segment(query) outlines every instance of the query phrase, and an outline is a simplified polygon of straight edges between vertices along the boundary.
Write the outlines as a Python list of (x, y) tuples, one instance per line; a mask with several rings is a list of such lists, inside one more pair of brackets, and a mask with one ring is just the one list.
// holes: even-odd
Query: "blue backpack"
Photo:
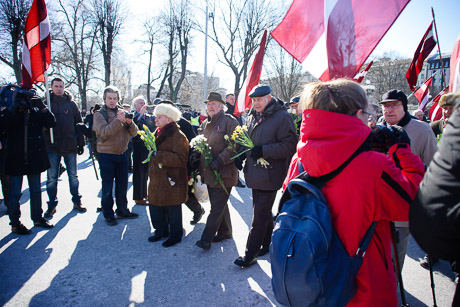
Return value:
[(285, 306), (345, 306), (355, 294), (356, 290), (355, 277), (361, 266), (365, 252), (370, 242), (376, 226), (376, 221), (371, 224), (354, 257), (349, 256), (332, 225), (330, 212), (324, 197), (320, 191), (325, 183), (337, 175), (355, 157), (363, 151), (358, 149), (343, 165), (333, 172), (321, 177), (310, 177), (303, 169), (299, 161), (299, 169), (300, 175), (290, 181), (284, 194), (280, 201), (280, 207), (272, 237), (270, 252), (272, 275), (272, 285), (276, 300)]

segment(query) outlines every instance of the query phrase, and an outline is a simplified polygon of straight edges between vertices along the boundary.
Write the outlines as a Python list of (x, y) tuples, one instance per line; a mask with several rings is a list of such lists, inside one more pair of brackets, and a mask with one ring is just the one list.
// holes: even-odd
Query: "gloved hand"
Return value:
[(242, 170), (243, 168), (243, 163), (246, 157), (244, 156), (246, 155), (242, 155), (234, 159), (234, 162), (235, 166), (238, 170)]
[(393, 145), (397, 143), (401, 143), (408, 144), (410, 147), (410, 139), (407, 133), (402, 127), (396, 125), (392, 125), (391, 128), (395, 137), (391, 139), (395, 142), (390, 145)]
[(77, 153), (78, 155), (82, 155), (84, 152), (84, 146), (78, 146), (78, 150)]
[(31, 101), (32, 108), (37, 108), (38, 110), (42, 110), (47, 107), (46, 106), (42, 100), (38, 98), (33, 98), (31, 99), (32, 103)]
[(83, 135), (87, 137), (87, 138), (91, 138), (92, 136), (91, 130), (83, 123), (77, 123), (75, 127), (76, 127), (76, 130), (79, 135)]
[(220, 161), (218, 157), (214, 158), (212, 162), (211, 162), (209, 166), (211, 170), (215, 171), (218, 170), (219, 166), (221, 165)]
[(254, 147), (250, 150), (250, 156), (255, 160), (256, 160), (262, 157), (263, 155), (262, 145), (258, 145)]
[(192, 152), (189, 157), (189, 162), (190, 168), (192, 171), (197, 170), (199, 169), (200, 165), (201, 154), (198, 152)]

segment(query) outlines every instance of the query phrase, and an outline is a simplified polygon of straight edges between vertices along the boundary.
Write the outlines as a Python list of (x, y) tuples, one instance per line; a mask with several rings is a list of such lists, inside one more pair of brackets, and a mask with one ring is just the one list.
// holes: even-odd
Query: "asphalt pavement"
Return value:
[[(239, 255), (243, 255), (252, 216), (251, 190), (247, 188), (233, 188), (229, 202), (233, 228), (233, 239), (213, 244), (208, 252), (195, 246), (195, 242), (200, 239), (209, 210), (209, 203), (202, 204), (207, 212), (196, 226), (189, 225), (193, 214), (183, 205), (183, 224), (185, 232), (182, 242), (175, 246), (167, 248), (161, 247), (161, 242), (151, 243), (146, 240), (152, 233), (147, 206), (135, 205), (132, 200), (132, 175), (129, 179), (128, 201), (130, 209), (139, 214), (139, 218), (132, 220), (120, 220), (117, 226), (106, 226), (102, 214), (95, 212), (100, 203), (100, 181), (96, 180), (92, 164), (86, 152), (78, 158), (80, 188), (83, 206), (89, 210), (84, 214), (73, 210), (69, 191), (67, 173), (62, 174), (58, 184), (58, 204), (56, 213), (50, 221), (56, 226), (50, 230), (34, 227), (30, 217), (29, 195), (26, 178), (23, 184), (23, 194), (21, 199), (22, 223), (33, 231), (31, 235), (21, 236), (12, 233), (5, 205), (0, 204), (0, 306), (211, 306), (279, 306), (274, 297), (270, 284), (271, 275), (269, 254), (260, 258), (257, 264), (245, 269), (236, 266), (232, 263)], [(433, 306), (428, 270), (419, 267), (418, 261), (425, 254), (411, 239), (406, 258), (403, 273), (406, 296), (410, 306)], [(455, 288), (452, 274), (446, 261), (440, 261), (434, 265), (435, 291), (438, 306), (450, 306)], [(46, 173), (42, 173), (42, 190), (43, 210), (47, 209)]]

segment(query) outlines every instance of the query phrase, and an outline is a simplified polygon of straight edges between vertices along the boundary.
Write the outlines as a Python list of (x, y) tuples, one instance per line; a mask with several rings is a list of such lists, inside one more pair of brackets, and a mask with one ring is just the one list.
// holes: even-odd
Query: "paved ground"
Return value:
[[(80, 191), (83, 195), (83, 203), (89, 210), (83, 214), (72, 211), (66, 172), (59, 182), (59, 201), (57, 212), (52, 221), (56, 226), (50, 230), (32, 228), (32, 235), (20, 236), (11, 233), (5, 206), (0, 204), (0, 305), (11, 306), (240, 306), (274, 306), (278, 305), (273, 295), (270, 282), (271, 274), (268, 255), (260, 258), (257, 264), (248, 269), (240, 269), (233, 264), (234, 258), (243, 253), (252, 216), (251, 194), (249, 189), (234, 189), (230, 198), (231, 206), (230, 210), (234, 229), (234, 239), (214, 244), (207, 253), (193, 245), (201, 236), (207, 214), (195, 228), (188, 223), (193, 214), (183, 206), (185, 236), (180, 244), (169, 248), (162, 247), (160, 242), (152, 244), (146, 240), (153, 230), (150, 225), (147, 207), (131, 204), (132, 210), (140, 215), (137, 220), (121, 220), (116, 227), (107, 227), (101, 214), (95, 212), (100, 203), (99, 192), (101, 183), (96, 180), (92, 166), (85, 153), (79, 160)], [(411, 240), (403, 273), (408, 299), (411, 306), (433, 305), (428, 272), (418, 265), (418, 259), (424, 255), (415, 243)], [(441, 262), (435, 265), (436, 290), (438, 306), (449, 306), (455, 289), (447, 262)], [(21, 220), (26, 227), (31, 227), (28, 189), (25, 181), (21, 205), (22, 215)], [(47, 197), (45, 187), (46, 174), (42, 174), (42, 197), (45, 210)], [(203, 205), (209, 213), (209, 202)], [(129, 199), (132, 194), (130, 177)]]

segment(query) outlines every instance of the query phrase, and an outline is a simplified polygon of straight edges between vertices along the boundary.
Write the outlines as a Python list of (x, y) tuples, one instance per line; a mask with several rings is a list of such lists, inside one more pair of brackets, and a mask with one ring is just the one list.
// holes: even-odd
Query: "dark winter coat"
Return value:
[(247, 118), (246, 124), (248, 128), (249, 135), (255, 146), (262, 145), (263, 158), (270, 163), (266, 168), (250, 157), (249, 152), (247, 154), (247, 159), (244, 168), (244, 172), (246, 184), (249, 188), (264, 190), (277, 190), (281, 188), (289, 166), (289, 162), (296, 150), (297, 136), (292, 118), (286, 110), (282, 101), (272, 98), (262, 113), (260, 118), (257, 122), (256, 115), (256, 110), (252, 108)]
[(150, 204), (160, 206), (177, 205), (186, 202), (188, 198), (188, 185), (187, 166), (189, 147), (189, 143), (184, 135), (179, 129), (176, 123), (174, 122), (165, 126), (159, 137), (158, 130), (155, 130), (157, 151), (156, 156), (150, 160), (149, 174), (148, 199)]
[(54, 115), (56, 119), (56, 126), (54, 130), (53, 128), (54, 142), (52, 145), (50, 141), (50, 134), (49, 129), (45, 129), (44, 134), (47, 151), (53, 153), (60, 155), (65, 155), (73, 153), (77, 153), (79, 146), (84, 146), (84, 138), (82, 134), (78, 134), (76, 128), (76, 124), (82, 123), (82, 117), (77, 105), (73, 100), (72, 95), (68, 92), (66, 90), (62, 96), (57, 96), (50, 90), (51, 111)]
[[(156, 128), (154, 116), (151, 115), (146, 113), (147, 114), (142, 115), (136, 111), (134, 114), (133, 118), (133, 122), (135, 123), (139, 130), (144, 130), (143, 124), (144, 125), (146, 125), (149, 129), (149, 130), (153, 132)], [(136, 135), (136, 136), (132, 138), (132, 142), (135, 143), (143, 143), (143, 142), (140, 137), (140, 135)]]
[[(350, 257), (355, 254), (361, 240), (372, 222), (378, 221), (377, 227), (366, 252), (362, 265), (356, 277), (357, 292), (347, 306), (397, 306), (396, 282), (391, 253), (391, 242), (390, 221), (408, 221), (409, 206), (416, 194), (424, 173), (424, 165), (419, 156), (415, 155), (406, 144), (395, 144), (390, 149), (388, 155), (372, 151), (363, 152), (356, 157), (335, 177), (326, 183), (321, 191), (325, 198), (331, 213), (331, 222)], [(291, 179), (298, 175), (298, 163), (299, 159), (308, 174), (315, 177), (327, 174), (335, 170), (341, 165), (367, 140), (371, 130), (360, 119), (347, 115), (314, 109), (304, 111), (301, 132), (301, 139), (297, 147), (297, 152), (293, 157), (285, 184)]]
[[(236, 154), (228, 148), (228, 144), (224, 138), (225, 134), (230, 137), (238, 124), (237, 120), (232, 115), (226, 114), (223, 110), (212, 118), (208, 117), (201, 125), (198, 133), (204, 135), (212, 152), (213, 157), (219, 159), (220, 163), (218, 170), (224, 183), (224, 187), (232, 187), (236, 185), (238, 180), (238, 171), (235, 166), (234, 161), (230, 159)], [(205, 161), (202, 155), (200, 163), (200, 173), (205, 183), (210, 186), (216, 188), (222, 188), (219, 183), (214, 184), (216, 179), (213, 171), (209, 167), (205, 167)]]
[[(55, 117), (46, 108), (40, 111), (36, 108), (32, 108), (28, 114), (28, 121), (26, 118), (28, 112), (20, 111), (13, 113), (6, 109), (0, 113), (0, 128), (6, 130), (8, 142), (6, 157), (6, 175), (19, 176), (33, 174), (38, 174), (48, 169), (50, 165), (42, 132), (44, 128), (50, 128), (55, 126)], [(28, 134), (27, 151), (24, 142), (25, 135), (26, 130)], [(27, 130), (24, 128), (27, 123)]]

